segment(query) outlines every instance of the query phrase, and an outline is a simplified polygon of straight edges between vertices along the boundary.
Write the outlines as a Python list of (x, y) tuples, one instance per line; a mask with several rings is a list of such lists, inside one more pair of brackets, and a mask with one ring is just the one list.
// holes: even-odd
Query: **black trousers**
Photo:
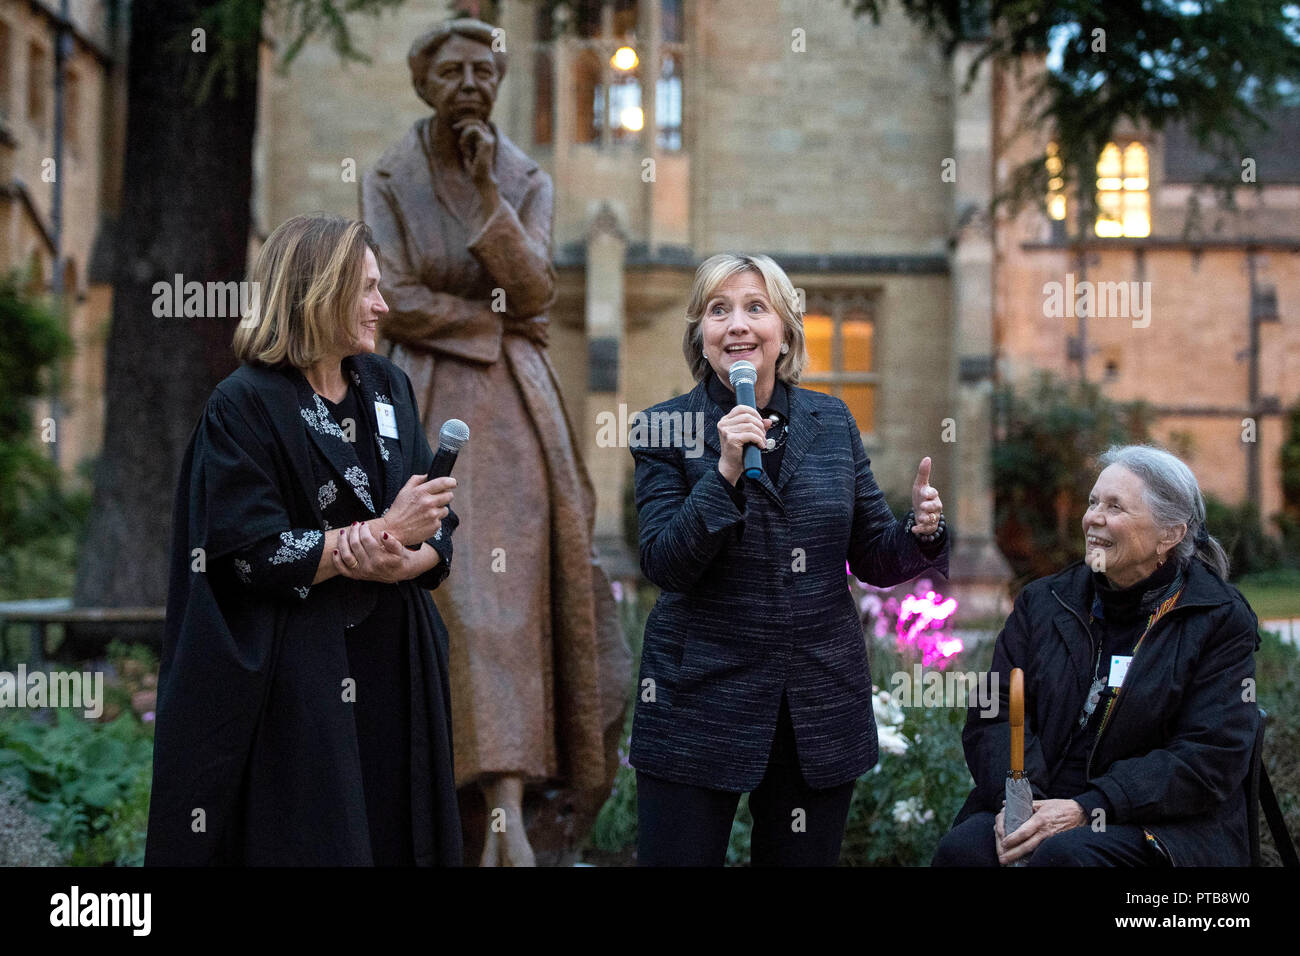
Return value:
[[(1029, 857), (1027, 866), (1079, 866), (1156, 867), (1169, 865), (1168, 860), (1146, 837), (1141, 826), (1129, 824), (1110, 825), (1103, 831), (1095, 832), (1088, 826), (1077, 827), (1057, 834), (1043, 841)], [(932, 861), (932, 866), (998, 866), (993, 827), (996, 813), (979, 812), (972, 815), (942, 838)]]
[[(753, 821), (751, 848), (753, 866), (832, 866), (837, 863), (855, 781), (824, 789), (810, 787), (804, 782), (798, 762), (793, 727), (786, 700), (783, 694), (774, 742), (763, 779), (750, 795), (749, 806)], [(638, 771), (638, 864), (644, 866), (723, 866), (740, 794), (669, 781)]]

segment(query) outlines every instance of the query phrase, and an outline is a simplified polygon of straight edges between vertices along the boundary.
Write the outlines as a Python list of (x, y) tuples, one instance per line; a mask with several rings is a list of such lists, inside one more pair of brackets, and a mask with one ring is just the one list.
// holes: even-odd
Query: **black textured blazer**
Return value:
[[(783, 691), (787, 694), (803, 776), (811, 787), (830, 787), (856, 778), (876, 764), (878, 755), (866, 645), (858, 610), (847, 585), (846, 562), (859, 580), (883, 587), (904, 582), (931, 568), (947, 575), (947, 547), (929, 561), (887, 506), (873, 476), (854, 419), (841, 399), (790, 386), (789, 432), (778, 481), (744, 479), (744, 505), (738, 508), (717, 468), (720, 457), (717, 424), (722, 415), (702, 383), (688, 393), (647, 409), (650, 428), (632, 431), (641, 569), (663, 591), (647, 619), (629, 761), (639, 770), (673, 781), (738, 792), (755, 789), (765, 772)], [(703, 422), (704, 447), (667, 439), (665, 424), (675, 412)]]

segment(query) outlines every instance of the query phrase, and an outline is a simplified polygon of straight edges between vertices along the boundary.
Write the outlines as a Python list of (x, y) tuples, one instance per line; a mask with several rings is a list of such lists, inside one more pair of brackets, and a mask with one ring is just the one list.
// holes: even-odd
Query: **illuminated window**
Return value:
[[(554, 141), (555, 96), (572, 96), (574, 129), (559, 132), (577, 143), (640, 143), (646, 124), (652, 122), (658, 147), (668, 150), (681, 149), (684, 46), (681, 41), (682, 21), (681, 0), (572, 0), (568, 4), (538, 3), (535, 24), (537, 44), (534, 49), (534, 144), (547, 146)], [(638, 42), (637, 28), (643, 14), (642, 2), (659, 4), (661, 36), (656, 62), (650, 63), (650, 45)], [(555, 48), (564, 46), (571, 72), (568, 83), (560, 76), (558, 92), (555, 71), (560, 55)], [(643, 85), (654, 81), (655, 116), (647, 116)]]
[(1046, 203), (1049, 217), (1055, 221), (1065, 221), (1067, 213), (1066, 197), (1064, 191), (1063, 162), (1059, 155), (1058, 147), (1055, 142), (1050, 142), (1047, 148), (1046, 168), (1049, 176)]
[(802, 386), (841, 398), (854, 416), (861, 432), (868, 435), (875, 433), (876, 391), (879, 379), (874, 366), (875, 349), (874, 342), (875, 322), (873, 301), (860, 293), (819, 293), (809, 296), (803, 321), (808, 357), (800, 382)]
[(1112, 141), (1103, 149), (1097, 164), (1097, 216), (1095, 226), (1096, 234), (1101, 237), (1144, 237), (1150, 234), (1149, 167), (1147, 149), (1139, 142), (1131, 142), (1122, 150)]

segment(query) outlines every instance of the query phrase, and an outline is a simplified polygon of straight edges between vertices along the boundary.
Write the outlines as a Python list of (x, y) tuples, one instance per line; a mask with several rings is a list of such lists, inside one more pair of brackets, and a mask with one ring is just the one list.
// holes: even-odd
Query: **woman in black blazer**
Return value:
[[(837, 862), (854, 781), (878, 761), (865, 635), (846, 581), (845, 563), (859, 579), (882, 587), (904, 582), (931, 568), (947, 573), (947, 535), (938, 492), (929, 485), (930, 458), (922, 460), (913, 489), (913, 509), (903, 521), (895, 519), (872, 475), (855, 420), (840, 399), (795, 387), (806, 358), (797, 293), (784, 272), (767, 256), (717, 255), (698, 267), (682, 347), (698, 384), (692, 391), (642, 412), (632, 436), (642, 571), (663, 590), (646, 623), (630, 759), (638, 774), (638, 861), (643, 865), (722, 865), (740, 792), (750, 792), (754, 865), (832, 865)], [(757, 367), (756, 410), (737, 404), (727, 373), (742, 358)], [(757, 480), (742, 479), (745, 444), (760, 445), (764, 472)]]

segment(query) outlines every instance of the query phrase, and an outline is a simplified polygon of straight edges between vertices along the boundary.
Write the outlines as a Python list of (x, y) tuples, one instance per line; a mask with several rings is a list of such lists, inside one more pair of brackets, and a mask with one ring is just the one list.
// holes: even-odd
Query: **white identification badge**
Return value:
[(375, 406), (377, 420), (380, 436), (395, 439), (399, 438), (397, 429), (394, 409), (392, 405), (376, 401)]
[(1133, 659), (1131, 655), (1127, 656), (1113, 655), (1111, 658), (1108, 686), (1113, 687), (1121, 687), (1130, 664)]

